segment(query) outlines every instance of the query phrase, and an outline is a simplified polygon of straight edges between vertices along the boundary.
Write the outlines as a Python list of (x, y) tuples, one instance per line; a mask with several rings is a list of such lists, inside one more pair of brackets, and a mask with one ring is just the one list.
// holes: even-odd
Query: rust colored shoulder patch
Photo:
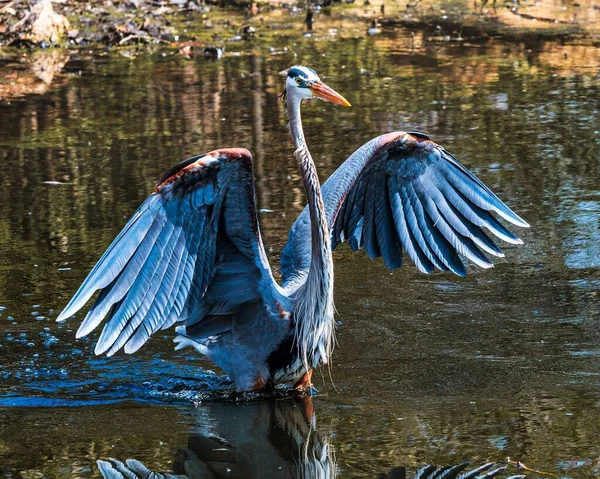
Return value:
[(204, 157), (207, 154), (199, 154), (201, 155), (196, 155), (184, 160), (173, 167), (163, 174), (163, 175), (157, 183), (156, 187), (158, 188), (160, 186), (180, 171)]
[(211, 152), (191, 157), (181, 162), (166, 172), (158, 182), (155, 191), (163, 186), (174, 182), (186, 173), (191, 171), (200, 166), (208, 166), (220, 157), (225, 157), (232, 160), (240, 160), (244, 162), (251, 162), (252, 158), (251, 154), (246, 148), (225, 148), (211, 151)]

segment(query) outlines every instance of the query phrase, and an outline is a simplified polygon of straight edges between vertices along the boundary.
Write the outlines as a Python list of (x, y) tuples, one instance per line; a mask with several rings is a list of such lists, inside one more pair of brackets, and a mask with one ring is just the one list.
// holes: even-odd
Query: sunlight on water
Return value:
[[(172, 464), (220, 464), (219, 475), (229, 468), (245, 478), (260, 459), (262, 477), (285, 477), (338, 472), (341, 477), (372, 477), (401, 465), (415, 472), (422, 464), (501, 463), (509, 457), (561, 477), (595, 477), (599, 468), (600, 360), (599, 347), (600, 169), (600, 78), (594, 73), (571, 73), (555, 66), (544, 44), (525, 47), (493, 44), (450, 46), (425, 44), (415, 52), (408, 50), (409, 35), (390, 36), (375, 40), (317, 41), (293, 46), (296, 57), (250, 54), (209, 62), (149, 54), (130, 58), (73, 52), (51, 88), (0, 106), (0, 474), (9, 477), (98, 477), (97, 460), (134, 458), (155, 471), (173, 471)], [(359, 145), (389, 129), (416, 129), (426, 132), (475, 172), (533, 227), (524, 233), (525, 246), (505, 248), (506, 257), (488, 272), (470, 267), (466, 280), (443, 274), (422, 276), (412, 266), (393, 272), (342, 246), (335, 254), (338, 344), (330, 370), (315, 374), (319, 394), (310, 406), (287, 399), (267, 401), (231, 396), (231, 384), (207, 361), (187, 352), (173, 352), (172, 331), (162, 332), (134, 356), (94, 357), (93, 339), (74, 339), (82, 314), (61, 324), (53, 321), (103, 251), (165, 170), (184, 157), (221, 146), (245, 146), (253, 152), (261, 226), (270, 260), (275, 270), (290, 227), (305, 201), (286, 128), (279, 72), (294, 62), (309, 64), (354, 106), (341, 110), (319, 101), (304, 108), (305, 133), (323, 180)]]

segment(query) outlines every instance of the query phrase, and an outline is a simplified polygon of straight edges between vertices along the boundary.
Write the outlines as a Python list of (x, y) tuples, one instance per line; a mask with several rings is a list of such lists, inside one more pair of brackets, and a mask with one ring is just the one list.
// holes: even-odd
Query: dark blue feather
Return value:
[(419, 270), (425, 273), (430, 273), (434, 270), (434, 266), (428, 258), (424, 255), (410, 231), (406, 218), (405, 207), (402, 201), (399, 189), (397, 177), (393, 176), (388, 179), (388, 189), (390, 201), (390, 205), (397, 233), (407, 253)]
[(343, 221), (344, 241), (347, 241), (350, 235), (350, 223), (354, 206), (356, 199), (358, 188), (352, 188), (349, 193), (344, 203), (345, 207), (344, 216), (342, 220)]
[(362, 182), (357, 185), (357, 189), (352, 208), (348, 225), (348, 239), (351, 249), (355, 251), (363, 247), (364, 240), (363, 230), (364, 226), (364, 220), (363, 220), (365, 204), (365, 196), (367, 189), (367, 182)]
[(186, 239), (186, 243), (183, 249), (182, 256), (177, 275), (173, 293), (170, 298), (165, 310), (166, 320), (162, 329), (166, 329), (182, 318), (182, 311), (189, 295), (191, 289), (194, 269), (204, 229), (205, 221), (204, 210), (200, 210), (189, 227), (189, 233)]
[(363, 221), (363, 235), (365, 247), (365, 250), (370, 259), (375, 259), (381, 256), (381, 253), (377, 242), (375, 222), (376, 218), (376, 211), (375, 202), (376, 192), (378, 188), (378, 181), (385, 181), (377, 175), (373, 175), (368, 181), (368, 185), (365, 191), (365, 201)]
[[(227, 314), (244, 303), (256, 305), (262, 294), (280, 301), (285, 301), (270, 271), (258, 229), (250, 154), (241, 148), (213, 152), (200, 162), (204, 155), (185, 161), (164, 177), (148, 200), (141, 206), (98, 263), (60, 317), (64, 318), (79, 310), (97, 288), (102, 291), (79, 331), (80, 336), (88, 333), (107, 316), (107, 320), (96, 346), (96, 354), (108, 351), (109, 356), (124, 346), (127, 353), (135, 351), (147, 341), (151, 334), (191, 315), (199, 322), (211, 311)], [(211, 294), (207, 294), (218, 267), (225, 271), (237, 271), (236, 275), (220, 275)], [(178, 174), (184, 168), (185, 174)]]
[(378, 186), (376, 193), (375, 203), (377, 206), (375, 214), (375, 220), (377, 240), (382, 256), (387, 267), (393, 270), (402, 266), (402, 246), (395, 229), (393, 221), (393, 214), (391, 210), (387, 182), (384, 178)]
[(509, 208), (486, 186), (477, 178), (459, 163), (454, 157), (444, 150), (443, 155), (444, 161), (440, 162), (440, 167), (444, 174), (462, 194), (479, 207), (486, 210), (493, 210), (510, 222), (516, 225), (524, 227), (530, 226)]
[(173, 251), (169, 260), (169, 264), (165, 274), (165, 278), (157, 296), (157, 300), (148, 315), (152, 314), (153, 322), (152, 334), (160, 329), (164, 320), (168, 315), (172, 306), (172, 299), (180, 287), (181, 277), (180, 271), (182, 268), (181, 264), (184, 256), (186, 230), (179, 224), (177, 236), (172, 239), (174, 243)]
[(458, 211), (469, 221), (475, 225), (481, 227), (485, 227), (490, 230), (493, 234), (507, 242), (514, 244), (522, 244), (522, 241), (497, 221), (493, 217), (490, 213), (480, 208), (465, 197), (438, 172), (436, 178), (443, 194)]
[(427, 193), (433, 200), (437, 208), (449, 224), (456, 232), (465, 237), (471, 238), (475, 243), (485, 251), (493, 255), (500, 257), (504, 256), (502, 252), (496, 245), (480, 228), (476, 227), (471, 223), (451, 204), (447, 200), (441, 192), (438, 185), (438, 181), (433, 173), (430, 172), (421, 178), (423, 186)]
[(446, 269), (451, 271), (460, 276), (466, 276), (466, 271), (464, 264), (461, 260), (456, 251), (443, 235), (441, 235), (435, 226), (431, 218), (426, 212), (415, 190), (415, 185), (418, 181), (418, 179), (407, 185), (407, 191), (411, 201), (413, 208), (416, 212), (417, 221), (423, 235), (432, 252), (442, 263)]
[(433, 201), (429, 194), (436, 190), (434, 185), (428, 182), (428, 180), (422, 177), (420, 181), (413, 182), (416, 193), (435, 227), (457, 252), (467, 257), (481, 267), (486, 268), (492, 267), (492, 263), (480, 252), (470, 238), (459, 235), (448, 223), (441, 213), (438, 208), (443, 208), (445, 204), (438, 205)]
[(419, 223), (424, 222), (424, 218), (417, 218), (419, 213), (415, 208), (407, 190), (410, 183), (406, 182), (400, 185), (400, 195), (405, 213), (406, 221), (415, 241), (422, 252), (430, 261), (435, 267), (446, 272), (448, 269), (444, 264), (430, 248)]

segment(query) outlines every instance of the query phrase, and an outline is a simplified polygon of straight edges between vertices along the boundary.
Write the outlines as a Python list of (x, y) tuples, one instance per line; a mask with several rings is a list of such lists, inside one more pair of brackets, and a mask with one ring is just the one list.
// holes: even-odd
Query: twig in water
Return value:
[(511, 458), (507, 456), (507, 462), (512, 465), (518, 468), (519, 469), (523, 469), (527, 471), (542, 475), (557, 477), (557, 475), (553, 473), (546, 472), (530, 468), (520, 461), (511, 460)]

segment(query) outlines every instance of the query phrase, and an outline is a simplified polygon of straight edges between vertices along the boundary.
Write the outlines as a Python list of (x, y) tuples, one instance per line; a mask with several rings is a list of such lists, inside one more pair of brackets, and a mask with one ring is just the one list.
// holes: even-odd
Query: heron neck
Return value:
[[(328, 282), (331, 276), (332, 267), (331, 244), (329, 227), (327, 222), (321, 188), (315, 165), (305, 141), (300, 114), (300, 100), (288, 98), (287, 105), (291, 135), (296, 148), (295, 155), (302, 178), (306, 193), (311, 223), (311, 265), (309, 271), (309, 277), (324, 279)], [(325, 274), (328, 278), (321, 278)]]
[(333, 270), (330, 233), (326, 217), (323, 199), (315, 165), (305, 143), (300, 114), (300, 99), (293, 99), (289, 94), (287, 104), (291, 135), (296, 147), (294, 154), (297, 161), (306, 193), (311, 225), (311, 255), (310, 266), (305, 280), (298, 290), (294, 306), (294, 339), (298, 349), (299, 358), (306, 372), (322, 363), (328, 363), (334, 344)]

